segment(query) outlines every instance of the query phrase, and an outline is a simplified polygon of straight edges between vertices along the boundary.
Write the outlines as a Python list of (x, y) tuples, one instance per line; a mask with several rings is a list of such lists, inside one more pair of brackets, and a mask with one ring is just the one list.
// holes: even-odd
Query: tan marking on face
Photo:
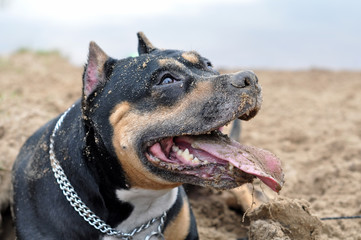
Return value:
[(181, 56), (186, 60), (194, 64), (200, 63), (198, 62), (200, 61), (198, 55), (193, 52), (183, 52)]
[(118, 104), (113, 112), (110, 117), (110, 122), (114, 127), (114, 123), (117, 123), (129, 112), (130, 108), (130, 104), (128, 102), (125, 102)]
[(160, 107), (154, 111), (147, 114), (147, 120), (151, 125), (151, 122), (158, 124), (158, 125), (168, 121), (171, 121), (176, 124), (180, 125), (194, 124), (194, 118), (199, 116), (194, 116), (190, 115), (191, 110), (196, 106), (200, 104), (204, 104), (207, 98), (211, 96), (210, 94), (213, 90), (213, 83), (207, 81), (197, 83), (196, 88), (192, 90), (192, 92), (188, 94), (176, 105), (172, 107)]
[(180, 103), (173, 107), (160, 107), (151, 112), (145, 113), (138, 112), (131, 107), (129, 103), (122, 103), (117, 105), (110, 117), (110, 122), (114, 129), (113, 144), (118, 158), (126, 175), (127, 179), (130, 183), (132, 187), (137, 187), (147, 189), (162, 189), (173, 188), (180, 185), (182, 183), (169, 182), (149, 171), (143, 164), (137, 155), (135, 143), (138, 137), (148, 129), (152, 128), (156, 128), (168, 121), (180, 126), (188, 124), (193, 124), (195, 120), (194, 117), (189, 115), (187, 110), (194, 108), (195, 104), (203, 102), (213, 88), (211, 82), (200, 82), (194, 90), (185, 97), (184, 101), (180, 101)]
[(166, 59), (160, 59), (158, 60), (158, 64), (161, 66), (172, 65), (176, 65), (181, 68), (185, 67), (183, 65), (183, 64), (178, 61), (174, 59), (170, 58), (168, 60), (168, 58)]
[(184, 240), (187, 236), (189, 232), (190, 226), (190, 215), (189, 204), (187, 200), (183, 199), (184, 203), (181, 209), (178, 214), (167, 226), (164, 232), (165, 239)]
[(131, 113), (131, 108), (129, 103), (122, 103), (117, 105), (110, 117), (110, 122), (114, 129), (113, 144), (118, 158), (126, 175), (127, 180), (129, 181), (132, 187), (138, 187), (148, 189), (157, 189), (155, 190), (173, 188), (180, 185), (180, 183), (169, 182), (151, 173), (142, 163), (138, 156), (134, 145), (137, 134), (146, 128), (145, 124), (142, 124), (143, 118), (137, 114)]

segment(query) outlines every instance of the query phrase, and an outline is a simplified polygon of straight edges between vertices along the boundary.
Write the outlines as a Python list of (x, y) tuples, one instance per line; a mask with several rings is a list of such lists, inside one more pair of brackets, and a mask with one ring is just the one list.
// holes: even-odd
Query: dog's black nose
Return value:
[(258, 83), (258, 79), (256, 75), (251, 71), (244, 71), (236, 73), (231, 77), (230, 83), (233, 87), (238, 88), (244, 88), (248, 86), (253, 86)]

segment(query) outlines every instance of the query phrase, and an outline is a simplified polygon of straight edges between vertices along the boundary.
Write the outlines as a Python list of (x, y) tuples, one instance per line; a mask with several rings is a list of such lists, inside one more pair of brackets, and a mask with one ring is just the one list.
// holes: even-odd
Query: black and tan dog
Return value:
[(256, 76), (249, 71), (223, 75), (214, 70), (208, 60), (197, 53), (174, 50), (162, 50), (154, 47), (143, 34), (139, 32), (139, 57), (118, 60), (108, 57), (94, 42), (90, 43), (88, 61), (83, 74), (83, 96), (68, 112), (46, 124), (27, 140), (18, 156), (13, 169), (14, 207), (17, 239), (128, 239), (149, 239), (163, 235), (167, 239), (198, 239), (198, 235), (195, 220), (181, 184), (188, 183), (220, 189), (234, 188), (257, 177), (277, 192), (284, 182), (279, 160), (269, 152), (239, 144), (220, 132), (220, 128), (237, 118), (247, 120), (255, 116), (261, 105), (261, 90)]

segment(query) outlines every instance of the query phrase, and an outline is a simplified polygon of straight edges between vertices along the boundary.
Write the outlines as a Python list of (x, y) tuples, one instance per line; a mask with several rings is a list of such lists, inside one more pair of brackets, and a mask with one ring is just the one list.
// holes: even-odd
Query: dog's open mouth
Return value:
[(279, 192), (283, 184), (283, 173), (279, 159), (273, 154), (265, 150), (250, 146), (243, 145), (231, 139), (219, 131), (216, 130), (209, 133), (200, 135), (190, 135), (170, 137), (162, 139), (149, 147), (145, 154), (148, 160), (154, 165), (167, 170), (197, 177), (207, 181), (214, 181), (227, 180), (240, 183), (251, 182), (253, 178), (257, 177), (274, 191)]

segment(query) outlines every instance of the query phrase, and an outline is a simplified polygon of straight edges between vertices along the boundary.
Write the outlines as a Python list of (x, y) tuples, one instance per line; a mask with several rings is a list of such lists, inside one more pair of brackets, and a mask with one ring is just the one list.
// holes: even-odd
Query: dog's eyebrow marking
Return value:
[(184, 68), (183, 64), (176, 60), (171, 58), (167, 58), (163, 59), (159, 59), (158, 62), (160, 66), (175, 65), (181, 68)]
[(113, 126), (117, 124), (124, 116), (130, 109), (130, 104), (128, 102), (124, 102), (120, 104), (119, 104), (114, 110), (110, 117), (110, 121)]
[(182, 55), (181, 56), (186, 60), (191, 63), (195, 64), (199, 63), (200, 59), (199, 54), (193, 51), (191, 52), (186, 52), (182, 53)]

